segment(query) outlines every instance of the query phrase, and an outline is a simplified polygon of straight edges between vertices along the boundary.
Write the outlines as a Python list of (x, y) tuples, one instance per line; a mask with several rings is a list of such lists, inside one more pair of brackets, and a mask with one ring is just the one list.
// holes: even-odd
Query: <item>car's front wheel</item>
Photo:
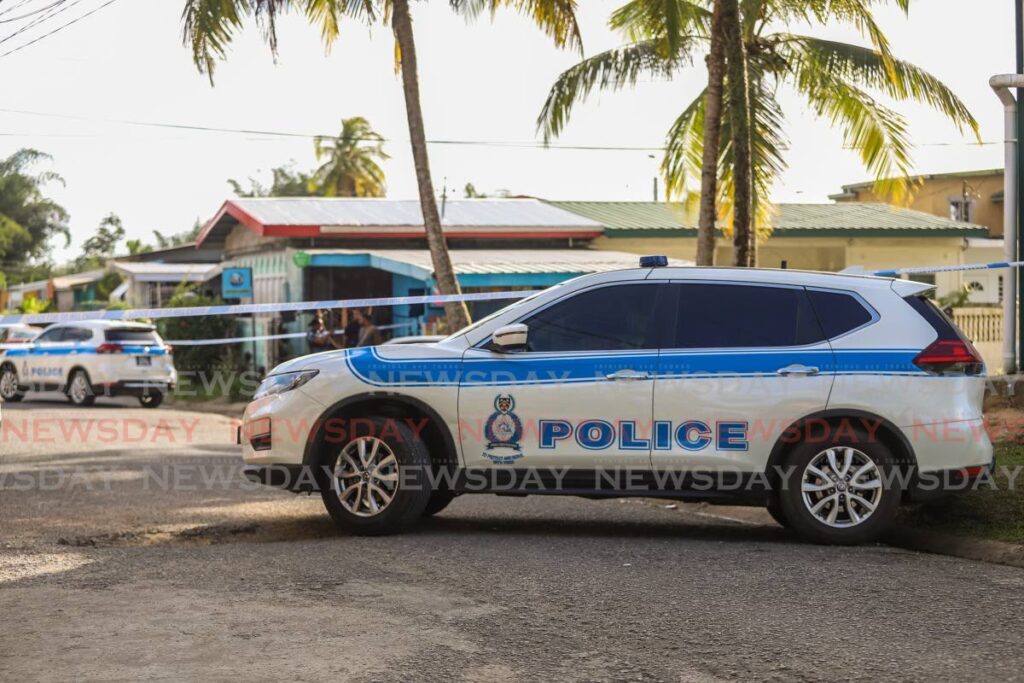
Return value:
[(87, 374), (84, 370), (79, 369), (73, 372), (67, 387), (66, 394), (69, 400), (73, 405), (80, 406), (91, 406), (95, 401), (95, 394)]
[(371, 428), (368, 434), (353, 438), (339, 448), (326, 450), (316, 470), (320, 490), (326, 509), (339, 528), (361, 535), (381, 535), (402, 531), (421, 517), (431, 497), (430, 460), (426, 447), (404, 423), (384, 418), (375, 418), (370, 421)]
[(793, 472), (779, 493), (782, 513), (789, 527), (808, 539), (818, 543), (851, 545), (874, 541), (890, 527), (900, 502), (901, 490), (894, 476), (896, 463), (889, 449), (882, 443), (863, 434), (856, 434), (826, 443), (801, 443), (792, 450), (787, 461)]
[(5, 401), (16, 402), (22, 400), (24, 394), (19, 388), (19, 382), (16, 370), (10, 366), (5, 366), (0, 372), (0, 397)]

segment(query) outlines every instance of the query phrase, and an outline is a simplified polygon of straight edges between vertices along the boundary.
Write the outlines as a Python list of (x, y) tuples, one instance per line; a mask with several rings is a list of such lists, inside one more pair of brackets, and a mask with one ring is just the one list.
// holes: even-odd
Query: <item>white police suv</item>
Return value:
[[(986, 478), (994, 460), (982, 415), (984, 365), (974, 347), (927, 297), (928, 285), (896, 279), (782, 270), (645, 267), (580, 277), (523, 299), (437, 343), (359, 348), (300, 357), (273, 369), (246, 410), (240, 432), (247, 477), (295, 491), (319, 491), (332, 518), (343, 528), (366, 534), (389, 533), (442, 509), (462, 493), (557, 494), (596, 497), (639, 496), (765, 505), (780, 523), (819, 543), (860, 543), (877, 537), (891, 522), (900, 502), (934, 495)], [(662, 266), (664, 257), (645, 257), (640, 265)]]
[(173, 388), (177, 379), (170, 348), (163, 342), (153, 326), (138, 323), (106, 320), (94, 320), (53, 324), (29, 343), (6, 349), (0, 356), (0, 398), (6, 401), (20, 401), (28, 390), (62, 390), (73, 405), (90, 406), (97, 396), (136, 396), (143, 407), (157, 407)]

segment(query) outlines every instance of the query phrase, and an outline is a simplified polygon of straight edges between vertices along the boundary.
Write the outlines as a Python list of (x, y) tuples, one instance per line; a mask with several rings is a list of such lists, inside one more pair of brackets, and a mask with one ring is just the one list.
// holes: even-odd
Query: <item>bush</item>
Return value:
[[(161, 336), (173, 345), (174, 340), (211, 339), (227, 338), (235, 336), (235, 321), (233, 317), (219, 315), (160, 319), (157, 324)], [(233, 344), (214, 344), (199, 346), (178, 346), (174, 348), (175, 364), (180, 370), (192, 370), (204, 372), (214, 372), (235, 367), (237, 357)], [(168, 308), (223, 305), (221, 298), (199, 295), (191, 288), (181, 286), (164, 306)]]

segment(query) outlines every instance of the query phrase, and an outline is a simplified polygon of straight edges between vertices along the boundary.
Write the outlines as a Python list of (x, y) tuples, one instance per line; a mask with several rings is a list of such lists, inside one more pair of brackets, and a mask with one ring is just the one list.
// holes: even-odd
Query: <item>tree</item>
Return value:
[(84, 242), (82, 255), (76, 259), (75, 266), (78, 271), (102, 267), (105, 261), (113, 257), (118, 245), (125, 236), (125, 230), (119, 217), (115, 213), (110, 213), (102, 219), (96, 232)]
[[(979, 133), (977, 123), (961, 100), (934, 75), (893, 55), (889, 43), (873, 18), (872, 7), (881, 0), (831, 0), (825, 3), (802, 0), (744, 0), (739, 3), (741, 35), (747, 64), (749, 112), (745, 119), (750, 129), (751, 211), (759, 230), (765, 230), (771, 221), (770, 188), (786, 166), (783, 155), (786, 144), (783, 113), (776, 96), (780, 87), (787, 86), (805, 99), (809, 110), (842, 128), (843, 145), (856, 151), (868, 171), (876, 178), (876, 192), (900, 198), (910, 192), (911, 146), (903, 116), (874, 99), (875, 92), (899, 102), (914, 101), (929, 105), (950, 119), (961, 132)], [(611, 26), (623, 32), (630, 43), (588, 58), (562, 73), (552, 87), (537, 121), (546, 141), (558, 135), (567, 124), (573, 106), (597, 89), (616, 90), (635, 85), (640, 76), (649, 73), (669, 79), (689, 66), (696, 55), (710, 46), (712, 21), (711, 0), (633, 0), (612, 13)], [(682, 111), (668, 132), (662, 168), (668, 191), (676, 196), (685, 193), (688, 179), (717, 164), (716, 202), (725, 225), (733, 223), (737, 123), (732, 116), (720, 116), (718, 155), (703, 154), (710, 100), (706, 88)], [(806, 23), (853, 25), (870, 41), (870, 47), (832, 41), (778, 29)], [(738, 94), (726, 75), (720, 112), (731, 112)], [(906, 13), (910, 0), (893, 0)]]
[(741, 20), (738, 0), (720, 0), (722, 4), (721, 17), (722, 38), (724, 43), (731, 105), (729, 112), (732, 136), (734, 189), (733, 232), (734, 247), (732, 266), (753, 266), (752, 255), (754, 251), (751, 210), (753, 189), (751, 179), (751, 140), (750, 125), (751, 107), (746, 49), (742, 36)]
[(715, 232), (717, 213), (717, 191), (719, 148), (725, 67), (725, 40), (722, 15), (724, 0), (715, 0), (709, 30), (709, 52), (707, 58), (708, 80), (704, 101), (705, 113), (703, 120), (703, 146), (701, 162), (701, 188), (696, 255), (696, 266), (714, 266)]
[(293, 170), (294, 162), (271, 169), (272, 179), (270, 187), (265, 186), (253, 177), (246, 179), (249, 185), (248, 189), (243, 188), (240, 182), (233, 179), (227, 180), (236, 196), (248, 198), (255, 197), (291, 197), (322, 196), (323, 192), (314, 183), (312, 174)]
[(488, 195), (486, 193), (482, 193), (477, 190), (472, 182), (467, 182), (464, 188), (464, 197), (467, 199), (488, 198)]
[(385, 174), (378, 162), (391, 158), (383, 151), (383, 138), (372, 129), (368, 121), (361, 116), (342, 119), (342, 131), (337, 137), (317, 137), (315, 141), (315, 152), (318, 161), (326, 159), (325, 163), (315, 170), (308, 184), (310, 190), (328, 197), (383, 197), (385, 193)]
[(149, 252), (153, 250), (152, 246), (145, 244), (142, 240), (136, 239), (134, 240), (128, 240), (126, 243), (126, 247), (130, 255), (136, 255)]
[[(217, 60), (225, 57), (227, 47), (248, 16), (253, 16), (261, 25), (272, 53), (277, 52), (276, 16), (289, 8), (298, 9), (319, 29), (326, 45), (330, 46), (338, 39), (341, 20), (348, 18), (373, 24), (379, 21), (390, 25), (396, 41), (396, 59), (401, 78), (406, 107), (407, 121), (425, 230), (439, 291), (443, 294), (457, 294), (461, 291), (450, 260), (442, 229), (430, 171), (420, 99), (414, 33), (408, 0), (215, 0), (185, 0), (183, 18), (185, 43), (192, 47), (194, 61), (201, 72), (212, 75)], [(529, 16), (560, 46), (581, 44), (575, 13), (576, 0), (449, 0), (450, 8), (468, 18), (474, 18), (485, 12), (495, 13), (499, 8), (509, 7)], [(468, 309), (463, 301), (444, 304), (450, 329), (460, 329), (469, 323)]]
[(70, 234), (67, 223), (68, 215), (65, 209), (44, 194), (45, 186), (52, 183), (63, 184), (63, 179), (55, 172), (30, 173), (31, 168), (42, 161), (47, 161), (52, 158), (37, 150), (25, 148), (0, 161), (0, 267), (7, 275), (9, 285), (29, 280), (35, 267), (28, 262), (45, 255), (51, 237), (59, 235), (64, 237), (66, 245), (70, 245)]
[(157, 243), (157, 248), (162, 249), (185, 245), (196, 241), (204, 225), (198, 218), (191, 229), (169, 235), (165, 235), (157, 230), (152, 230)]

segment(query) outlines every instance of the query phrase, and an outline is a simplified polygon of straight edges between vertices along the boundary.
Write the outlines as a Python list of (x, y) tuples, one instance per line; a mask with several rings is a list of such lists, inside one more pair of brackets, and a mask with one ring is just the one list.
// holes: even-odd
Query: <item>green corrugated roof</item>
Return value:
[[(778, 204), (773, 221), (773, 234), (789, 236), (855, 235), (864, 236), (945, 236), (986, 237), (989, 231), (984, 226), (958, 221), (921, 212), (879, 203), (840, 203), (836, 204)], [(601, 223), (609, 236), (624, 235), (696, 235), (696, 218), (687, 212), (682, 204), (665, 202), (620, 202), (550, 201), (552, 205)]]

